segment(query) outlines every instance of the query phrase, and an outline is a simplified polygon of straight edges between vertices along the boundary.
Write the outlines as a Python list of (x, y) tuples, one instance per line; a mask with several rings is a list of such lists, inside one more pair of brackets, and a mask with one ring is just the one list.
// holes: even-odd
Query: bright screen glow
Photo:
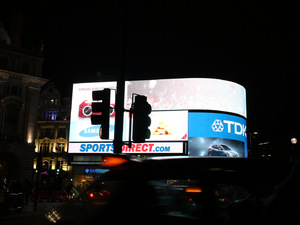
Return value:
[[(101, 90), (105, 88), (116, 89), (116, 82), (98, 82), (96, 83), (85, 83), (73, 84), (72, 104), (71, 111), (70, 132), (69, 137), (69, 141), (72, 142), (98, 141), (102, 141), (99, 137), (99, 133), (100, 125), (92, 125), (90, 117), (91, 115), (92, 91), (97, 90)], [(111, 126), (110, 129), (111, 135), (113, 135), (114, 127)], [(114, 116), (111, 116), (111, 124), (114, 124)], [(113, 103), (116, 99), (112, 99)]]
[(131, 100), (131, 94), (136, 93), (147, 96), (147, 100), (151, 105), (153, 110), (214, 110), (238, 114), (246, 118), (246, 93), (245, 88), (238, 84), (233, 82), (218, 79), (198, 78), (183, 78), (181, 79), (171, 79), (151, 80), (133, 81), (127, 82), (127, 100), (125, 106), (126, 108), (130, 108)]
[[(147, 96), (147, 101), (152, 105), (151, 122), (151, 136), (148, 141), (168, 142), (173, 141), (186, 141), (197, 137), (193, 135), (194, 130), (193, 126), (197, 127), (198, 120), (193, 124), (190, 123), (191, 114), (187, 112), (190, 110), (202, 110), (226, 112), (236, 114), (246, 118), (246, 91), (242, 86), (236, 83), (217, 79), (197, 78), (187, 78), (183, 79), (165, 79), (155, 80), (127, 81), (125, 85), (125, 91), (124, 108), (129, 109), (131, 105), (132, 97), (133, 93)], [(111, 140), (103, 140), (99, 138), (100, 125), (92, 125), (90, 120), (92, 96), (92, 91), (97, 90), (101, 90), (105, 88), (116, 89), (116, 82), (94, 82), (92, 83), (83, 83), (73, 84), (72, 103), (70, 124), (69, 147), (69, 151), (74, 153), (87, 152), (82, 150), (81, 144), (88, 144), (98, 142), (106, 142), (106, 147), (111, 152), (108, 141), (111, 143), (114, 136), (114, 125), (115, 117), (113, 113), (110, 118), (110, 136)], [(124, 113), (124, 121), (123, 140), (128, 141), (128, 130), (129, 118), (128, 113)], [(173, 151), (183, 153), (183, 150), (180, 152), (177, 148)], [(110, 100), (115, 103), (115, 96)], [(97, 146), (92, 145), (95, 151)], [(160, 147), (156, 142), (154, 145)], [(144, 147), (146, 153), (146, 144)], [(92, 148), (89, 152), (93, 151)]]
[(244, 118), (236, 116), (220, 113), (193, 112), (189, 112), (189, 127), (188, 134), (189, 132), (188, 145), (188, 152), (189, 156), (216, 156), (239, 157), (247, 157), (247, 150), (246, 121)]

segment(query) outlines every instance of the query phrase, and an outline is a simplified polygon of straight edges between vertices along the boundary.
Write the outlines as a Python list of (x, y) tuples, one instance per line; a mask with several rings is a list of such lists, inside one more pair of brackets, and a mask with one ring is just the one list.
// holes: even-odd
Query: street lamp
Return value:
[(290, 162), (293, 162), (291, 163), (295, 162), (295, 146), (297, 143), (297, 138), (293, 137), (294, 138), (291, 138), (292, 149), (290, 150), (292, 150), (290, 158)]
[(297, 138), (291, 138), (291, 142), (293, 145), (297, 144)]

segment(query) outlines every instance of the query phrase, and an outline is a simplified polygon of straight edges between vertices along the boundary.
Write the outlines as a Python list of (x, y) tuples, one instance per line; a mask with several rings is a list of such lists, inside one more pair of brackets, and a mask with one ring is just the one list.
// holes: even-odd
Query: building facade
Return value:
[(43, 54), (40, 50), (24, 49), (21, 45), (21, 36), (22, 26), (24, 18), (19, 13), (13, 16), (11, 32), (12, 36), (9, 35), (0, 21), (0, 103), (0, 175), (1, 181), (8, 182), (12, 180), (31, 180), (32, 176), (32, 166), (34, 155), (34, 139), (37, 117), (38, 119), (38, 108), (41, 86), (47, 82), (47, 79), (42, 78)]
[(70, 182), (72, 167), (68, 165), (68, 150), (69, 130), (70, 104), (70, 98), (61, 98), (61, 93), (56, 88), (52, 82), (49, 82), (42, 90), (40, 95), (39, 118), (38, 116), (35, 144), (35, 156), (33, 165), (33, 169), (37, 172), (41, 170), (43, 174), (47, 174), (44, 179), (45, 188), (51, 187), (60, 188), (66, 187)]

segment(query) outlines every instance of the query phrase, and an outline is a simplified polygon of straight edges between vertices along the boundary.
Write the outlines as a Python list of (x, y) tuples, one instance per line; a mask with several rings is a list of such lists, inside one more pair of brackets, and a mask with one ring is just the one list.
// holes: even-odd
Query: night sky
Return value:
[[(281, 2), (261, 3), (262, 1), (186, 1), (173, 0), (167, 1), (160, 0), (137, 1), (132, 0), (129, 4), (128, 19), (126, 66), (127, 79), (141, 79), (187, 77), (207, 77), (224, 79), (236, 82), (244, 86), (247, 92), (248, 120), (248, 131), (257, 130), (274, 138), (283, 136), (288, 139), (293, 133), (298, 134), (298, 127), (300, 123), (298, 110), (299, 100), (299, 47), (300, 43), (299, 34), (299, 15), (296, 5)], [(13, 10), (20, 9), (26, 18), (24, 25), (24, 36), (23, 45), (27, 47), (35, 45), (42, 39), (44, 43), (44, 77), (53, 80), (64, 95), (71, 95), (72, 83), (79, 82), (96, 81), (96, 73), (101, 72), (103, 80), (115, 80), (117, 76), (120, 29), (120, 3), (116, 1), (98, 1), (90, 5), (77, 4), (60, 6), (52, 1), (34, 6), (28, 5), (18, 5), (11, 3), (6, 7), (0, 7), (0, 19), (5, 25), (9, 23), (9, 16)]]

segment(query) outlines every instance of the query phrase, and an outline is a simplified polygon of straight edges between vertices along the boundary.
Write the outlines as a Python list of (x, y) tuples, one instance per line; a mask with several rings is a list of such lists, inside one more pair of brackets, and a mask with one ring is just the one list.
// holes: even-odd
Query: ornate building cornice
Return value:
[(13, 72), (4, 70), (0, 70), (0, 81), (17, 80), (23, 84), (23, 85), (33, 87), (37, 87), (39, 88), (43, 85), (48, 82), (48, 79), (43, 78), (29, 75)]

